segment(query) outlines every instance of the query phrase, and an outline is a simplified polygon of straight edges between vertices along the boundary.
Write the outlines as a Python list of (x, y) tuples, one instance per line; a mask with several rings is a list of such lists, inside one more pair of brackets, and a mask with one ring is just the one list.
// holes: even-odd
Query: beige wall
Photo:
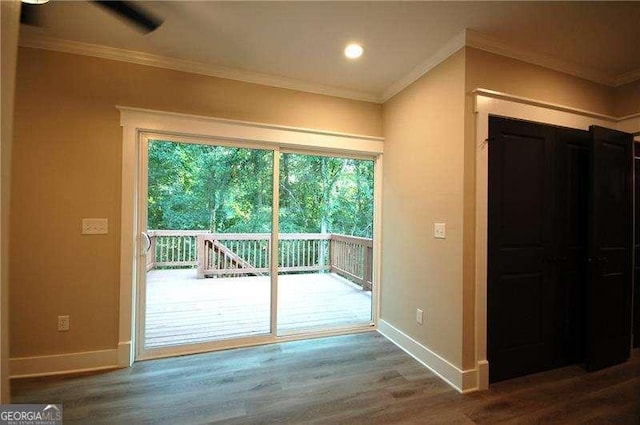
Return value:
[[(463, 198), (465, 54), (461, 50), (384, 104), (383, 114), (385, 138), (383, 193), (381, 318), (402, 331), (458, 367), (462, 367)], [(446, 222), (447, 239), (442, 240), (433, 238), (433, 222)], [(424, 325), (417, 324), (415, 318), (417, 308), (423, 309), (425, 316)]]
[(8, 268), (9, 258), (9, 203), (12, 135), (16, 66), (17, 46), (19, 26), (20, 1), (0, 1), (1, 43), (1, 104), (0, 169), (0, 302), (0, 404), (9, 403), (10, 397), (8, 375), (9, 377), (9, 282)]
[[(464, 371), (475, 367), (475, 122), (471, 89), (483, 88), (564, 105), (614, 116), (620, 107), (620, 99), (628, 99), (628, 89), (617, 96), (615, 89), (541, 67), (471, 48), (465, 48), (384, 104), (385, 167), (383, 179), (383, 240), (381, 317)], [(432, 225), (439, 220), (447, 223), (447, 240), (434, 240)], [(423, 308), (426, 316), (425, 325), (415, 323), (415, 308)]]
[[(19, 48), (15, 126), (14, 172), (12, 185), (11, 300), (11, 357), (43, 355), (115, 348), (117, 343), (118, 307), (121, 145), (122, 133), (115, 104), (276, 124), (378, 136), (382, 134), (381, 105), (367, 103), (112, 61), (27, 48)], [(105, 236), (82, 236), (79, 230), (81, 217), (105, 217), (109, 219), (109, 234)], [(57, 315), (71, 315), (71, 332), (57, 332)]]
[(468, 90), (479, 88), (490, 89), (520, 96), (527, 97), (609, 115), (615, 115), (615, 107), (614, 90), (610, 87), (599, 84), (556, 71), (473, 48), (466, 48), (467, 62), (467, 71), (466, 84)]
[[(11, 261), (11, 355), (17, 357), (116, 348), (118, 309), (121, 131), (115, 104), (377, 136), (386, 136), (383, 184), (383, 240), (381, 317), (463, 370), (474, 367), (475, 155), (474, 118), (469, 90), (480, 87), (609, 114), (634, 110), (638, 84), (613, 89), (533, 65), (465, 47), (383, 105), (373, 104), (106, 60), (21, 47), (19, 54), (15, 121)], [(81, 217), (109, 217), (109, 236), (81, 236), (79, 230)], [(56, 332), (56, 316), (70, 314), (72, 331), (65, 333)], [(447, 222), (447, 240), (433, 239), (433, 222)], [(425, 323), (419, 326), (415, 321), (415, 308), (425, 311)]]
[(640, 80), (620, 86), (615, 89), (615, 103), (616, 109), (614, 114), (618, 117), (623, 117), (635, 114), (640, 113)]

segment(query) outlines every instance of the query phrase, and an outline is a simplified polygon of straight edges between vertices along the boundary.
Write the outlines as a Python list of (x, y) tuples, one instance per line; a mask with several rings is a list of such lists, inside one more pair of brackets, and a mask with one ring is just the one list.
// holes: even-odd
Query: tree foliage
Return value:
[[(194, 229), (225, 233), (235, 232), (264, 233), (271, 231), (273, 151), (158, 141), (149, 142), (148, 227), (152, 229)], [(373, 207), (373, 161), (295, 154), (281, 154), (279, 179), (280, 183), (280, 231), (284, 233), (297, 232), (331, 232), (367, 237), (372, 237)]]

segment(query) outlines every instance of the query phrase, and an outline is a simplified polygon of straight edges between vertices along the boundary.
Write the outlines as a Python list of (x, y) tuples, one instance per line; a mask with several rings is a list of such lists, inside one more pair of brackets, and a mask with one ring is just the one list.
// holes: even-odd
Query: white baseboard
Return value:
[(134, 356), (132, 352), (132, 345), (131, 341), (122, 341), (118, 343), (117, 354), (117, 365), (122, 368), (130, 367), (133, 363), (134, 359)]
[(10, 361), (10, 379), (53, 375), (75, 373), (118, 368), (118, 349), (108, 349), (110, 350), (90, 351), (55, 355), (11, 358)]
[(478, 389), (478, 372), (476, 369), (462, 370), (457, 367), (444, 358), (429, 349), (384, 320), (379, 320), (378, 327), (378, 332), (384, 336), (404, 351), (410, 355), (445, 381), (459, 392), (464, 393), (475, 391)]
[(478, 375), (477, 384), (478, 390), (485, 390), (489, 388), (489, 362), (486, 360), (478, 361), (478, 370), (477, 377)]

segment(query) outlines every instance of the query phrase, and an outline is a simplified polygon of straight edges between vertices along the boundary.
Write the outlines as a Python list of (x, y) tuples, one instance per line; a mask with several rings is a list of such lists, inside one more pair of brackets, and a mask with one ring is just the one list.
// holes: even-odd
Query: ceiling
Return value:
[[(222, 69), (233, 78), (250, 80), (258, 74), (267, 83), (271, 77), (279, 86), (287, 86), (371, 100), (384, 100), (402, 82), (443, 53), (443, 49), (468, 29), (478, 47), (508, 52), (521, 59), (534, 57), (549, 66), (612, 85), (640, 78), (640, 2), (366, 2), (316, 2), (308, 1), (288, 2), (146, 1), (136, 2), (143, 9), (164, 19), (162, 26), (152, 33), (144, 35), (108, 12), (87, 1), (53, 1), (41, 6), (43, 28), (23, 27), (21, 44), (38, 46), (38, 39), (59, 39), (105, 46), (197, 63), (201, 68)], [(355, 61), (346, 60), (342, 53), (344, 46), (353, 41), (362, 43), (365, 49), (363, 57)]]

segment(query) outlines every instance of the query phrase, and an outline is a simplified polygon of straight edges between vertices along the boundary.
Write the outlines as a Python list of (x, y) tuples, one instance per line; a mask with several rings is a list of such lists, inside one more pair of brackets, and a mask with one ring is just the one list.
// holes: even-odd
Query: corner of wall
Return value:
[(478, 387), (479, 378), (478, 377), (480, 372), (476, 369), (461, 369), (449, 362), (449, 361), (403, 332), (396, 327), (386, 321), (381, 319), (378, 325), (378, 332), (446, 382), (460, 393), (466, 393), (476, 391)]
[[(464, 329), (473, 329), (473, 296), (463, 282), (473, 278), (473, 270), (464, 259), (474, 253), (466, 250), (464, 241), (472, 230), (472, 219), (464, 214), (466, 181), (465, 158), (465, 49), (460, 49), (384, 104), (383, 121), (385, 136), (385, 175), (383, 181), (383, 245), (381, 301), (382, 315), (378, 331), (463, 393), (477, 388), (477, 371), (473, 368), (466, 369), (465, 347), (473, 344), (473, 332), (467, 336)], [(433, 238), (434, 222), (446, 222), (446, 239)], [(426, 318), (423, 324), (416, 324), (415, 308), (423, 309)]]
[(615, 97), (614, 95), (616, 117), (627, 117), (633, 115), (640, 114), (640, 79), (620, 86), (615, 88)]

